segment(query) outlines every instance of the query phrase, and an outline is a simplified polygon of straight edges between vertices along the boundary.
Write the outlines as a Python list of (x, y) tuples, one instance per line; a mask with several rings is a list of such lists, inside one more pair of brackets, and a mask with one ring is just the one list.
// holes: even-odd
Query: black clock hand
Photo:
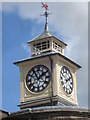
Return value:
[(48, 71), (44, 72), (39, 76), (39, 79), (43, 77), (47, 72)]
[(68, 80), (64, 74), (61, 75), (65, 78), (66, 83), (68, 81), (69, 79), (68, 77)]
[(33, 68), (33, 73), (34, 71), (35, 75), (37, 78), (38, 80), (38, 77), (35, 70)]
[(38, 73), (40, 77), (40, 72), (39, 74), (40, 70), (39, 69)]

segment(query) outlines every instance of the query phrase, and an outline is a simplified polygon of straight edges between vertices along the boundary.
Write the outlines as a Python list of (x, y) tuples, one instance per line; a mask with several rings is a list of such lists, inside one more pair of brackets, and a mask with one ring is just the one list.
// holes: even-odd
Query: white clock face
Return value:
[(43, 91), (48, 85), (50, 81), (50, 72), (48, 68), (46, 66), (42, 65), (36, 65), (38, 66), (34, 66), (28, 73), (26, 77), (26, 84), (28, 89), (33, 92), (37, 93)]
[(64, 65), (61, 69), (60, 74), (61, 83), (65, 92), (68, 94), (71, 94), (73, 90), (73, 80), (72, 75), (68, 68), (65, 66)]

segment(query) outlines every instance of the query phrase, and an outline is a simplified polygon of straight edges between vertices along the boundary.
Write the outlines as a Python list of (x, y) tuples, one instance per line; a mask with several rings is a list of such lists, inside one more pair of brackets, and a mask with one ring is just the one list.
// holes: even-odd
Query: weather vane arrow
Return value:
[(47, 19), (49, 15), (49, 14), (53, 14), (52, 13), (48, 13), (48, 9), (49, 11), (47, 3), (43, 4), (45, 3), (41, 2), (42, 6), (41, 7), (45, 9), (45, 11), (43, 15), (40, 16), (45, 16), (46, 20), (46, 25), (47, 23)]

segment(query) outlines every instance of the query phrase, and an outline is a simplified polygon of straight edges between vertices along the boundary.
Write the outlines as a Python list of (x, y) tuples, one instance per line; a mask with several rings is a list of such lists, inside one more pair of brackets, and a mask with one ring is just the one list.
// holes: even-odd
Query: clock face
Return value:
[(48, 85), (50, 81), (50, 72), (48, 68), (46, 66), (42, 65), (36, 65), (38, 66), (34, 66), (28, 73), (26, 77), (26, 84), (28, 89), (33, 92), (37, 93), (43, 91)]
[(64, 65), (61, 69), (60, 74), (61, 83), (65, 92), (68, 94), (71, 94), (73, 90), (73, 80), (72, 75), (68, 68), (65, 66)]

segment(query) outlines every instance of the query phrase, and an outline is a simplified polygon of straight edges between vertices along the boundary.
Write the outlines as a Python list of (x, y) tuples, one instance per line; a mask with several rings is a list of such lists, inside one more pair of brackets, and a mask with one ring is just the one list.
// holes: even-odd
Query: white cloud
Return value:
[[(71, 3), (67, 2), (68, 3), (61, 2), (63, 3), (58, 3), (54, 2), (56, 3), (48, 3), (50, 11), (50, 12), (54, 13), (49, 17), (49, 30), (53, 32), (54, 31), (63, 36), (64, 36), (63, 40), (68, 44), (66, 51), (66, 55), (78, 63), (81, 64), (82, 68), (77, 74), (78, 95), (79, 101), (79, 105), (88, 106), (87, 104), (88, 94), (88, 3), (83, 2), (79, 3), (80, 2), (75, 3)], [(23, 19), (36, 19), (39, 23), (43, 21), (44, 18), (42, 18), (40, 17), (40, 13), (43, 13), (43, 10), (40, 3), (13, 3), (11, 4), (9, 3), (3, 6), (3, 8), (4, 11), (12, 12), (16, 10), (17, 8), (19, 16)], [(24, 44), (22, 45), (25, 50), (28, 51), (28, 46), (27, 48), (26, 44)], [(36, 32), (38, 32), (33, 30), (32, 33)], [(85, 100), (83, 102), (82, 99), (83, 99)], [(84, 97), (84, 94), (85, 95), (87, 96)], [(8, 6), (8, 7), (5, 6), (9, 5)], [(87, 98), (85, 99), (83, 98)]]
[(30, 55), (30, 49), (26, 43), (22, 43), (21, 47)]

